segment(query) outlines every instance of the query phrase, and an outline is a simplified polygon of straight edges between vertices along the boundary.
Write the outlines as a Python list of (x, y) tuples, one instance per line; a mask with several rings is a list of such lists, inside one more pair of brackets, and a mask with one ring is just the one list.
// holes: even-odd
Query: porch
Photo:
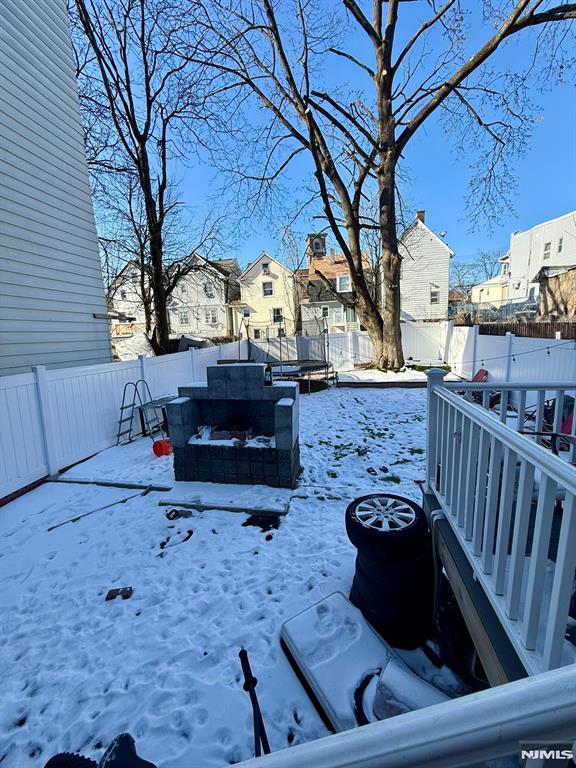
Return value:
[(445, 383), (445, 372), (434, 368), (428, 374), (428, 418), (425, 498), (429, 508), (441, 511), (431, 512), (432, 527), (444, 525), (445, 535), (440, 537), (445, 567), (450, 577), (451, 561), (463, 553), (473, 579), (468, 584), (478, 584), (508, 642), (498, 642), (493, 633), (478, 630), (478, 601), (464, 582), (456, 595), (472, 635), (481, 643), (476, 647), (492, 684), (512, 679), (508, 670), (519, 666), (504, 659), (507, 643), (528, 676), (573, 663), (576, 659), (573, 631), (573, 598), (576, 563), (576, 424), (573, 414), (575, 388), (563, 383)]

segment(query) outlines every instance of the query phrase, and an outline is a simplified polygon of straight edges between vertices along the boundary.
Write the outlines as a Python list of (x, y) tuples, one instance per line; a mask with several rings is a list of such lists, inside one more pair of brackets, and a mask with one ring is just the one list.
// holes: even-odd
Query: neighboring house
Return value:
[[(308, 267), (298, 271), (298, 280), (301, 287), (301, 299), (300, 308), (302, 332), (307, 335), (317, 334), (327, 329), (331, 333), (360, 330), (361, 327), (357, 317), (355, 308), (346, 306), (339, 301), (320, 276), (320, 274), (329, 282), (333, 289), (353, 301), (354, 295), (348, 263), (343, 255), (334, 252), (326, 253), (326, 237), (322, 232), (306, 236), (306, 254), (308, 261)], [(365, 268), (368, 275), (371, 271), (370, 264), (366, 263)]]
[(538, 276), (542, 267), (569, 267), (576, 264), (576, 211), (549, 221), (539, 224), (528, 230), (521, 232), (515, 232), (511, 235), (510, 248), (510, 270), (508, 298), (512, 302), (522, 302), (528, 300), (537, 301), (539, 286)]
[(564, 319), (574, 319), (576, 315), (576, 264), (566, 267), (545, 266), (541, 268), (535, 279), (539, 284), (539, 303), (538, 312), (541, 317)]
[(508, 254), (500, 258), (501, 268), (500, 274), (494, 277), (472, 287), (470, 300), (472, 304), (488, 306), (492, 308), (497, 308), (508, 301), (509, 277), (509, 267), (510, 255)]
[(208, 261), (196, 256), (197, 268), (190, 272), (179, 281), (170, 298), (169, 305), (170, 331), (178, 335), (186, 334), (203, 338), (224, 337), (234, 335), (233, 311), (229, 303), (238, 300), (240, 268), (236, 259)]
[[(168, 299), (169, 324), (171, 333), (177, 335), (190, 335), (205, 338), (230, 336), (233, 332), (232, 310), (229, 303), (239, 298), (238, 280), (240, 268), (236, 259), (226, 259), (209, 261), (198, 255), (193, 255), (191, 268), (177, 283)], [(114, 321), (113, 335), (121, 335), (124, 329), (129, 333), (145, 330), (145, 317), (138, 266), (131, 262), (122, 271), (111, 286), (109, 293), (110, 306), (113, 311), (134, 319), (126, 322)]]
[(264, 252), (254, 262), (250, 262), (239, 278), (240, 288), (240, 299), (234, 302), (234, 331), (237, 336), (258, 339), (281, 336), (294, 335), (296, 328), (296, 305), (294, 273), (272, 257)]
[[(404, 231), (399, 240), (399, 252), (402, 258), (400, 291), (401, 295), (401, 319), (406, 321), (423, 320), (428, 321), (446, 319), (448, 314), (450, 259), (454, 254), (447, 244), (425, 224), (425, 210), (417, 211), (416, 220)], [(381, 268), (379, 284), (383, 282)], [(381, 301), (384, 302), (384, 294), (381, 290)]]
[(109, 362), (112, 358), (106, 303), (84, 149), (66, 0), (3, 0), (0, 15), (0, 225), (1, 238), (0, 249), (0, 375), (29, 371), (31, 366), (63, 367)]

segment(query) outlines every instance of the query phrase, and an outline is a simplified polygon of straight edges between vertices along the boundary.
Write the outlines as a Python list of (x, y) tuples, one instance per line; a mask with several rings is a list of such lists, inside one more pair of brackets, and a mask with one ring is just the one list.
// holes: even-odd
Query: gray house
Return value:
[(87, 170), (65, 0), (2, 0), (0, 16), (0, 375), (22, 373), (39, 364), (55, 367), (85, 365), (112, 360), (105, 298)]

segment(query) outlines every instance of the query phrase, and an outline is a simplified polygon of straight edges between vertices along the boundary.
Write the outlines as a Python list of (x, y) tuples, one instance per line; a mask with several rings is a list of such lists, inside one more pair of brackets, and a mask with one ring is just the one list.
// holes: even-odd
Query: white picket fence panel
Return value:
[(175, 394), (179, 386), (195, 381), (206, 381), (206, 367), (216, 364), (219, 358), (239, 359), (248, 357), (247, 341), (194, 350), (156, 358), (143, 358), (133, 361), (73, 368), (47, 370), (42, 367), (21, 375), (0, 377), (0, 499), (34, 482), (115, 444), (123, 390), (126, 382), (146, 379), (153, 397)]

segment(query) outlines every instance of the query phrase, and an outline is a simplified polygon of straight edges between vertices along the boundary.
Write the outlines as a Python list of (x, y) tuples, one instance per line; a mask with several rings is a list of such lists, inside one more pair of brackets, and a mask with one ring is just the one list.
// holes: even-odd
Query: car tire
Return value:
[[(392, 494), (372, 494), (355, 499), (348, 507), (345, 516), (347, 533), (351, 542), (361, 554), (376, 561), (385, 560), (392, 562), (397, 562), (408, 556), (411, 560), (422, 556), (429, 545), (429, 532), (427, 518), (422, 508), (415, 502), (404, 497)], [(374, 524), (368, 524), (373, 511)]]
[(361, 564), (357, 561), (350, 598), (352, 603), (361, 610), (367, 619), (389, 644), (398, 648), (412, 650), (423, 644), (431, 636), (433, 604), (433, 579), (431, 565), (421, 560), (414, 569), (406, 568), (402, 575), (391, 573), (375, 580), (365, 573)]

